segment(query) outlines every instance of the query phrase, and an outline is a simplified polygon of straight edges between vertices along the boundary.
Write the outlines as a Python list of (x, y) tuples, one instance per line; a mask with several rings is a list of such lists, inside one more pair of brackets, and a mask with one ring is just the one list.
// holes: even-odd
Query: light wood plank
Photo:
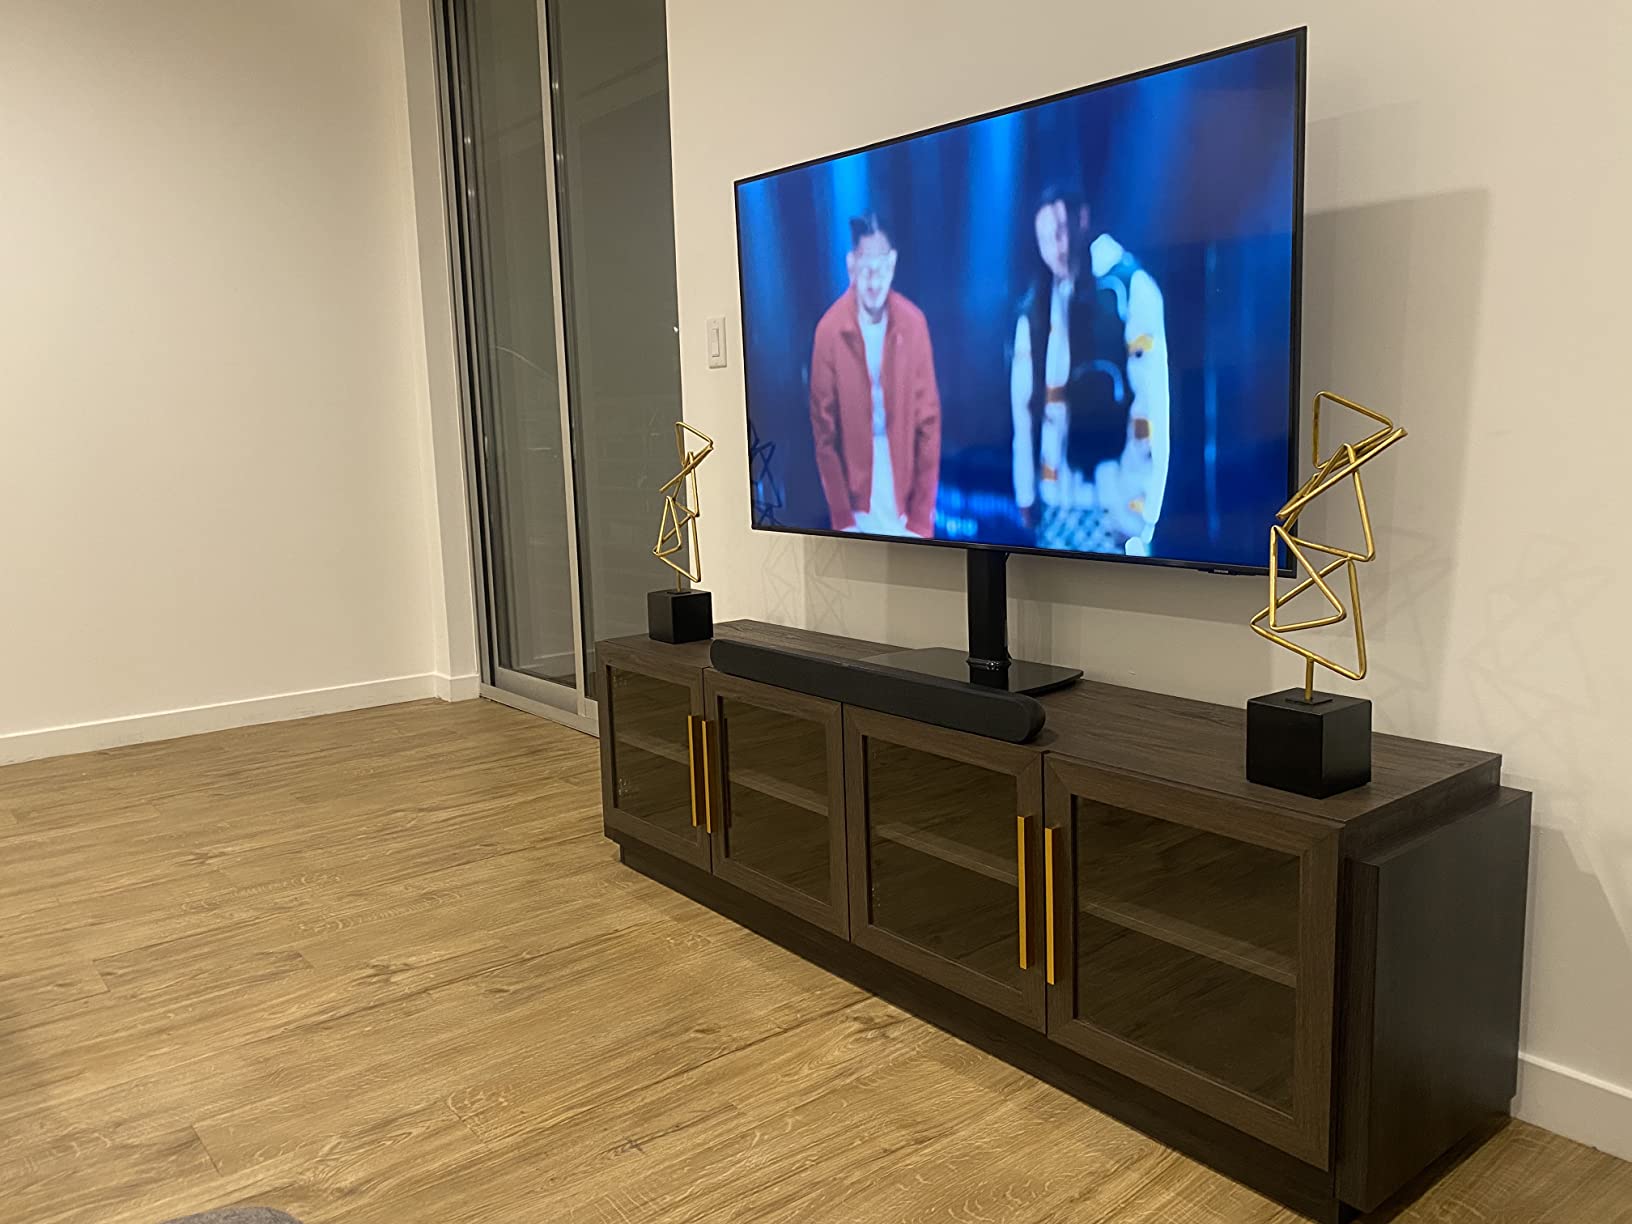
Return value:
[(1444, 1176), (1433, 1189), (1395, 1216), (1396, 1224), (1484, 1224), (1488, 1221), (1549, 1221), (1615, 1224), (1632, 1223), (1632, 1164), (1526, 1124), (1513, 1123)]
[[(99, 1220), (128, 1209), (133, 1198), (138, 1200), (151, 1190), (185, 1188), (194, 1194), (205, 1192), (219, 1176), (197, 1135), (187, 1126), (132, 1141), (114, 1141), (83, 1149), (70, 1142), (51, 1149), (0, 1157), (0, 1189), (8, 1219), (42, 1222)], [(87, 1164), (97, 1169), (97, 1177), (84, 1177)]]
[(19, 973), (0, 973), (0, 1018), (18, 1016), (107, 992), (107, 986), (91, 962), (80, 960)]
[(218, 991), (231, 991), (313, 970), (309, 962), (297, 952), (285, 949), (229, 951), (220, 946), (226, 941), (212, 934), (203, 938), (190, 937), (97, 960), (94, 965), (111, 992), (124, 1001), (164, 996), (196, 997)]

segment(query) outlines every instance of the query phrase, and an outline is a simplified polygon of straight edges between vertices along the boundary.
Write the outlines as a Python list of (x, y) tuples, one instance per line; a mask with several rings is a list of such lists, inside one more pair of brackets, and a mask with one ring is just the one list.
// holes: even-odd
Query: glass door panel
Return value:
[(557, 325), (549, 164), (536, 0), (455, 0), (449, 7), (449, 67), (458, 224), (464, 280), (468, 387), (474, 419), (477, 505), (485, 581), (488, 676), (494, 686), (577, 711), (579, 685), (572, 528), (564, 441), (565, 391)]
[(665, 0), (549, 0), (548, 4), (566, 324), (566, 341), (585, 643), (646, 631), (646, 592), (667, 584), (669, 574), (650, 556), (658, 525), (656, 491), (677, 469), (672, 425), (681, 415)]
[(1324, 1168), (1329, 1111), (1336, 895), (1336, 832), (1324, 823), (1054, 758), (1048, 766), (1047, 856), (1054, 871), (1055, 904), (1049, 919), (1049, 1036), (1056, 1040)]
[(866, 874), (851, 904), (854, 941), (1002, 1012), (1042, 1027), (1043, 995), (1036, 954), (1038, 855), (1040, 840), (1040, 756), (1029, 750), (870, 712), (846, 708), (847, 768), (861, 780), (850, 792), (861, 808), (850, 810), (852, 858), (862, 858)]
[(730, 859), (815, 899), (828, 893), (830, 874), (828, 796), (826, 781), (826, 754), (822, 727), (741, 701), (721, 700), (720, 717), (728, 759), (722, 775), (727, 784), (729, 821), (726, 832)]
[(1286, 1111), (1292, 1106), (1299, 904), (1298, 856), (1079, 799), (1074, 823), (1077, 870), (1075, 1007), (1078, 1018)]
[(839, 934), (849, 934), (845, 865), (841, 712), (837, 703), (710, 672), (704, 686), (711, 730), (718, 743), (717, 808), (724, 818), (715, 821), (714, 872), (778, 905)]
[(603, 663), (603, 685), (605, 690), (600, 707), (602, 735), (611, 742), (611, 751), (603, 754), (605, 805), (608, 825), (703, 867), (709, 864), (707, 832), (701, 785), (701, 675), (664, 677), (628, 666)]
[(1019, 808), (1014, 778), (902, 746), (870, 739), (867, 753), (872, 924), (1013, 989), (1019, 986), (1023, 971), (1019, 968), (1017, 909), (1018, 870), (1014, 824), (1001, 818)]

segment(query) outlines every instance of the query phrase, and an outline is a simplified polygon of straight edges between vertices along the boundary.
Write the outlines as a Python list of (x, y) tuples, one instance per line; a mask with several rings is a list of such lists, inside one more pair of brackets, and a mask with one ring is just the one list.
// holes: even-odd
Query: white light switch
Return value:
[(725, 320), (722, 316), (708, 319), (706, 324), (708, 368), (724, 368), (727, 364), (725, 342)]

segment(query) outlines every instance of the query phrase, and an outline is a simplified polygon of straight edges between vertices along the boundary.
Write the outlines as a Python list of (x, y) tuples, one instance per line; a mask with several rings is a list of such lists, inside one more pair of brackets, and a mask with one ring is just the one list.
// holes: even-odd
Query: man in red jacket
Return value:
[(923, 312), (891, 287), (898, 253), (875, 214), (851, 219), (852, 247), (846, 259), (851, 286), (825, 313), (815, 329), (810, 378), (810, 406), (816, 457), (833, 529), (880, 535), (933, 537), (941, 438), (940, 406), (930, 335)]

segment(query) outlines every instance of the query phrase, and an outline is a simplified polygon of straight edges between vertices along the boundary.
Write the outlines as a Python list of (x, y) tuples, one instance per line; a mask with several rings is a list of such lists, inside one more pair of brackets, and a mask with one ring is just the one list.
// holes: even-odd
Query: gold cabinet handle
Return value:
[(691, 800), (691, 823), (694, 828), (698, 827), (700, 822), (697, 799), (697, 781), (698, 777), (697, 754), (697, 715), (687, 715), (688, 757)]
[(1045, 969), (1047, 985), (1055, 985), (1056, 975), (1055, 946), (1055, 882), (1054, 851), (1056, 828), (1044, 826), (1045, 952)]
[(700, 718), (702, 770), (702, 783), (705, 829), (711, 836), (713, 832), (711, 786), (710, 788), (710, 768), (709, 729), (711, 725), (707, 718)]
[(1021, 814), (1017, 819), (1018, 913), (1018, 961), (1020, 969), (1025, 970), (1030, 968), (1028, 920), (1027, 857), (1027, 817)]

